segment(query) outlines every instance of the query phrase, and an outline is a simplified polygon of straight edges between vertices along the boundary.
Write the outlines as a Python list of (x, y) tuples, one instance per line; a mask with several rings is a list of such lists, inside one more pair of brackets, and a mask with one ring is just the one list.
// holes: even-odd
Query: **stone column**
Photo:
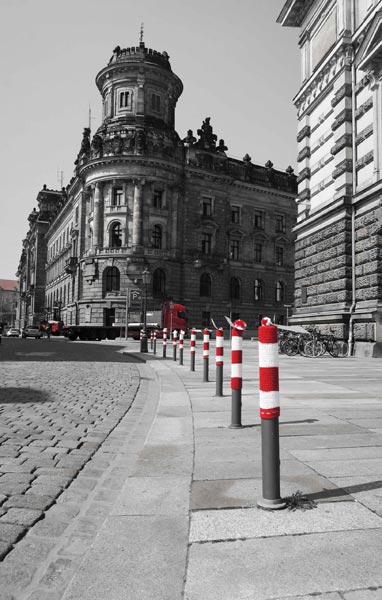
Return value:
[(97, 183), (96, 182), (94, 190), (94, 210), (93, 233), (93, 248), (100, 246), (100, 214), (101, 192), (101, 184)]
[(143, 228), (143, 187), (146, 180), (134, 180), (134, 193), (133, 216), (133, 224), (132, 241), (132, 245), (133, 251), (136, 250), (143, 245), (143, 234), (142, 236)]

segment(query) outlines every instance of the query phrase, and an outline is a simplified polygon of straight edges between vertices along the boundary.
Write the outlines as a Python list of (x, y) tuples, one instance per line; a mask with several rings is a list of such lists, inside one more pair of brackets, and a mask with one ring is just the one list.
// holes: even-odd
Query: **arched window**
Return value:
[(200, 293), (199, 291), (200, 296), (210, 297), (211, 295), (211, 278), (209, 274), (205, 273), (203, 273), (200, 278)]
[(241, 287), (239, 279), (235, 277), (232, 277), (230, 281), (230, 299), (233, 300), (240, 300), (241, 292)]
[(110, 246), (113, 247), (121, 247), (122, 245), (122, 228), (120, 223), (118, 222), (117, 222), (112, 225), (110, 233)]
[(105, 292), (120, 291), (120, 273), (117, 267), (108, 267), (105, 272)]
[(162, 249), (162, 229), (160, 225), (154, 225), (152, 229), (152, 247), (156, 249)]
[(263, 297), (264, 289), (262, 280), (258, 279), (257, 278), (254, 282), (254, 302), (258, 302), (263, 300)]
[(283, 283), (284, 282), (278, 281), (276, 282), (275, 293), (275, 298), (276, 302), (283, 302), (284, 300), (285, 287)]
[(164, 296), (165, 294), (166, 282), (166, 277), (165, 272), (161, 269), (156, 269), (153, 274), (153, 295), (158, 296)]

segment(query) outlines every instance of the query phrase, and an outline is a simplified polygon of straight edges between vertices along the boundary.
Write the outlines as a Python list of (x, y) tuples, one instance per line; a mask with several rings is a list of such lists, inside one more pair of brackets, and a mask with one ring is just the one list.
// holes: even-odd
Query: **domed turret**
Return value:
[(139, 46), (121, 49), (118, 45), (114, 50), (108, 66), (101, 70), (96, 78), (96, 84), (102, 95), (103, 101), (103, 122), (108, 125), (108, 129), (113, 126), (120, 127), (121, 125), (142, 127), (149, 126), (160, 129), (174, 129), (176, 103), (183, 89), (183, 85), (180, 79), (172, 72), (168, 54), (148, 49), (142, 41)]

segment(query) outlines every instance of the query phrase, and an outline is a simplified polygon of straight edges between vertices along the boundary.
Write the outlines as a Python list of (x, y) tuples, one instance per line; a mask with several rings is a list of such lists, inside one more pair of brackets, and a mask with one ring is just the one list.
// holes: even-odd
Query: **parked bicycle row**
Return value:
[(345, 358), (348, 354), (348, 342), (336, 338), (332, 332), (329, 334), (321, 334), (316, 328), (312, 328), (304, 333), (298, 333), (279, 329), (279, 352), (289, 356), (293, 356), (299, 354), (303, 356), (312, 358), (321, 356), (328, 352), (332, 357), (339, 358)]

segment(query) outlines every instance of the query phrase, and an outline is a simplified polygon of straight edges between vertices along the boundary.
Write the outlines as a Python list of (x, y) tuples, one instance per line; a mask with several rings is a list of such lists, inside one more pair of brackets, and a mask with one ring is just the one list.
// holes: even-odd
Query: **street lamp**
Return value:
[(142, 274), (142, 278), (144, 291), (143, 302), (143, 327), (141, 341), (140, 352), (148, 352), (147, 326), (147, 291), (148, 285), (150, 281), (150, 271), (146, 266)]

